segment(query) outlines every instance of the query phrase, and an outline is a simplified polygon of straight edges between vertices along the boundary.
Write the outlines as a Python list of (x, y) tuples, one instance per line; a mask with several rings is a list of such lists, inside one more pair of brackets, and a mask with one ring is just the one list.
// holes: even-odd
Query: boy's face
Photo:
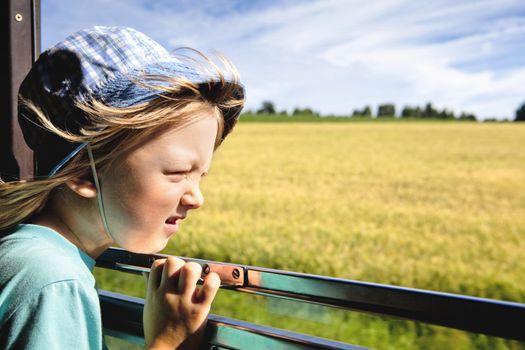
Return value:
[(187, 216), (189, 210), (200, 208), (204, 199), (199, 187), (201, 177), (205, 175), (211, 165), (217, 131), (217, 122), (215, 118), (207, 117), (184, 126), (170, 129), (153, 138), (115, 162), (101, 178), (102, 193), (107, 221), (112, 237), (119, 246), (134, 252), (149, 253), (158, 252), (165, 247), (170, 236), (178, 230), (181, 220)]

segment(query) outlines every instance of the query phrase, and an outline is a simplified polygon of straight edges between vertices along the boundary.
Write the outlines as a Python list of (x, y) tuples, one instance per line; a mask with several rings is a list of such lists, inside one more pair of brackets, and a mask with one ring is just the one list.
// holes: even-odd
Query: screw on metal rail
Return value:
[(18, 22), (21, 22), (23, 20), (23, 16), (19, 13), (18, 12), (15, 16), (15, 20)]
[(207, 275), (208, 274), (210, 273), (210, 268), (208, 264), (204, 264), (203, 266), (202, 264), (202, 270), (203, 274)]
[(232, 272), (232, 277), (235, 279), (239, 279), (240, 275), (240, 273), (239, 269), (235, 268)]

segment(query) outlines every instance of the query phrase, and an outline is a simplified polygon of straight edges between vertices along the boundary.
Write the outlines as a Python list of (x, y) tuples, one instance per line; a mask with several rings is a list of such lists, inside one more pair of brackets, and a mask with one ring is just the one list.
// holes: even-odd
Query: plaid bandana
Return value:
[[(127, 107), (149, 101), (159, 96), (159, 91), (137, 85), (134, 81), (143, 73), (183, 77), (197, 83), (207, 81), (193, 69), (172, 56), (160, 45), (145, 35), (131, 28), (119, 27), (98, 27), (76, 32), (63, 41), (42, 53), (21, 85), (19, 95), (37, 105), (50, 118), (52, 123), (62, 129), (77, 133), (86, 121), (81, 112), (75, 107), (75, 103), (95, 98), (112, 107)], [(85, 146), (68, 142), (39, 126), (37, 117), (30, 111), (19, 106), (18, 118), (26, 141), (35, 152), (37, 163), (36, 176), (51, 176), (57, 171)]]

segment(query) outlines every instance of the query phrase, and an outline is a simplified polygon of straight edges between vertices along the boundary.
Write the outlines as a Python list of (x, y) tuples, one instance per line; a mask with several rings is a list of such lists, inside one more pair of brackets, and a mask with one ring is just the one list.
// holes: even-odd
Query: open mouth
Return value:
[(175, 233), (179, 229), (180, 221), (185, 217), (176, 216), (172, 216), (165, 220), (165, 229), (169, 236)]
[(177, 225), (179, 220), (181, 219), (177, 217), (172, 217), (168, 218), (165, 222), (166, 224), (171, 225)]

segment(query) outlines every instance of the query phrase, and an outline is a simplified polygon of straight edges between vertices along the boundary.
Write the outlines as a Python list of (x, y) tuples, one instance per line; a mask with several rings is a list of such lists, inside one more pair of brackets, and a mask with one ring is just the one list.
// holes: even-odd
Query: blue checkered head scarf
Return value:
[[(95, 99), (111, 107), (127, 107), (147, 102), (160, 96), (161, 91), (136, 83), (142, 75), (158, 75), (180, 77), (205, 86), (210, 77), (204, 77), (193, 68), (171, 55), (159, 44), (144, 34), (131, 28), (98, 26), (74, 33), (58, 44), (42, 53), (21, 85), (19, 95), (22, 99), (27, 100), (38, 106), (56, 127), (77, 134), (87, 122), (82, 111), (75, 107), (77, 103)], [(37, 166), (36, 176), (49, 176), (55, 173), (86, 145), (68, 142), (39, 125), (39, 120), (32, 111), (19, 104), (19, 120), (26, 142), (35, 153)], [(225, 119), (224, 137), (229, 133), (240, 112), (240, 107), (223, 112)], [(238, 96), (243, 99), (244, 89), (239, 85)]]

